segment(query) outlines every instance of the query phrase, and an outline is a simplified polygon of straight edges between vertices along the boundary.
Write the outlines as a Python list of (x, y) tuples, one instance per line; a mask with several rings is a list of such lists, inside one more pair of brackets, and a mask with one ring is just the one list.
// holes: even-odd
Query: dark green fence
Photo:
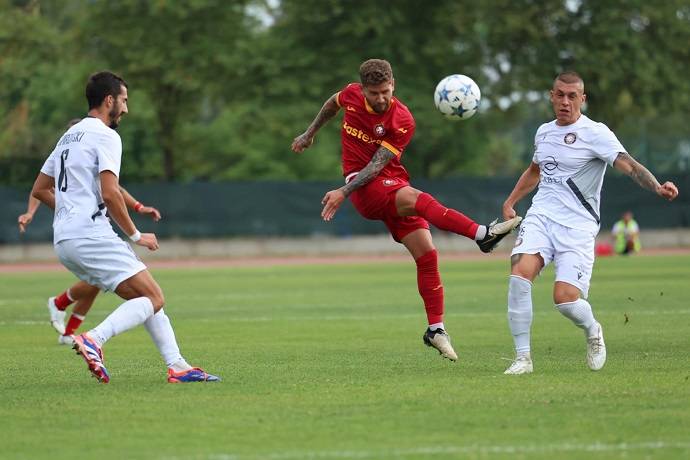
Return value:
[[(141, 231), (155, 231), (160, 238), (218, 238), (238, 236), (309, 236), (326, 235), (345, 236), (386, 232), (384, 226), (377, 222), (367, 221), (360, 217), (349, 203), (345, 204), (332, 223), (324, 223), (320, 218), (320, 201), (324, 193), (341, 184), (325, 182), (229, 182), (223, 183), (161, 184), (131, 185), (126, 188), (142, 202), (158, 207), (165, 218), (157, 225), (140, 216), (135, 217)], [(624, 210), (632, 210), (642, 228), (667, 228), (690, 227), (690, 174), (662, 178), (672, 180), (680, 187), (680, 197), (671, 204), (640, 188), (628, 178), (609, 172), (602, 193), (602, 227), (607, 230)], [(445, 205), (458, 209), (480, 222), (487, 222), (500, 215), (501, 205), (515, 184), (516, 177), (494, 178), (469, 177), (435, 181), (421, 180), (413, 182), (413, 186), (432, 193)], [(29, 191), (0, 186), (0, 198), (3, 204), (0, 214), (0, 243), (9, 244), (28, 242), (50, 241), (52, 237), (52, 213), (44, 207), (40, 208), (26, 234), (19, 235), (16, 224), (18, 215), (25, 211)], [(527, 197), (518, 207), (518, 211), (525, 212), (530, 201)]]

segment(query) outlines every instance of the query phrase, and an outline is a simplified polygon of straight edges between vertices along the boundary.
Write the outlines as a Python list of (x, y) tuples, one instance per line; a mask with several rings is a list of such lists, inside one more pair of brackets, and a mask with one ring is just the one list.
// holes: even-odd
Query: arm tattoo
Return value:
[(319, 129), (331, 119), (336, 115), (340, 108), (335, 101), (335, 97), (331, 97), (326, 101), (317, 115), (307, 130), (313, 137)]
[(356, 177), (342, 188), (343, 193), (348, 196), (355, 190), (365, 185), (375, 178), (388, 163), (390, 161), (395, 158), (395, 154), (386, 148), (384, 147), (379, 147), (369, 163), (358, 173)]
[(631, 169), (627, 174), (639, 185), (643, 188), (652, 192), (656, 192), (660, 185), (658, 181), (650, 171), (638, 162), (630, 155), (627, 153), (622, 152), (618, 154), (617, 160), (621, 160), (630, 165)]

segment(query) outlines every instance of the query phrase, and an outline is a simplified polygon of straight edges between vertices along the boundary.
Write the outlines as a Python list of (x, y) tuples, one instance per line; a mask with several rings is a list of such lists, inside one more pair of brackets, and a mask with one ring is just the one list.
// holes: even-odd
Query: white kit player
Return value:
[(143, 323), (168, 367), (168, 382), (174, 383), (221, 380), (197, 368), (191, 367), (181, 355), (169, 319), (165, 313), (163, 292), (146, 267), (137, 257), (128, 244), (117, 236), (108, 220), (109, 216), (134, 243), (152, 250), (158, 249), (157, 237), (152, 233), (139, 233), (129, 215), (119, 185), (122, 150), (121, 139), (115, 130), (122, 116), (127, 113), (127, 84), (123, 79), (108, 71), (94, 74), (89, 79), (85, 90), (89, 108), (88, 116), (68, 129), (44, 164), (32, 190), (32, 195), (54, 210), (54, 247), (62, 264), (81, 280), (104, 291), (112, 291), (126, 300), (101, 323), (86, 333), (74, 337), (74, 348), (85, 360), (91, 372), (100, 382), (107, 383), (111, 379), (104, 363), (101, 347), (112, 337)]
[(576, 72), (565, 72), (558, 75), (551, 91), (551, 101), (556, 119), (541, 126), (535, 136), (535, 151), (532, 162), (519, 179), (503, 206), (503, 218), (509, 219), (515, 216), (514, 205), (538, 185), (538, 190), (524, 219), (511, 254), (511, 271), (508, 294), (508, 319), (517, 355), (505, 374), (525, 374), (533, 371), (530, 349), (530, 330), (533, 316), (531, 292), (532, 282), (545, 266), (553, 261), (555, 265), (555, 279), (553, 298), (556, 308), (577, 326), (584, 330), (587, 346), (586, 360), (590, 369), (599, 370), (605, 365), (606, 351), (601, 324), (597, 321), (587, 300), (594, 259), (595, 238), (600, 228), (600, 194), (607, 164), (628, 175), (643, 188), (671, 201), (679, 194), (676, 186), (669, 181), (661, 185), (648, 170), (629, 155), (613, 133), (604, 124), (593, 121), (581, 113), (581, 106), (585, 101), (584, 82)]

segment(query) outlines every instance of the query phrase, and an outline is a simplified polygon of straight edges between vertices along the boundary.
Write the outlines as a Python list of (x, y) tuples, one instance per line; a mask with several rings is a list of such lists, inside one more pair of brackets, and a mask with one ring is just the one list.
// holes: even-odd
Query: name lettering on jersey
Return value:
[(553, 177), (541, 175), (541, 181), (542, 183), (551, 184), (561, 184), (563, 183), (563, 179), (559, 177)]
[(342, 126), (344, 131), (348, 134), (366, 143), (371, 144), (373, 143), (380, 144), (382, 143), (382, 140), (373, 138), (361, 130), (353, 127), (347, 124), (344, 120)]
[(57, 145), (60, 146), (72, 143), (80, 142), (83, 137), (85, 133), (86, 132), (76, 132), (72, 133), (66, 133), (60, 140)]

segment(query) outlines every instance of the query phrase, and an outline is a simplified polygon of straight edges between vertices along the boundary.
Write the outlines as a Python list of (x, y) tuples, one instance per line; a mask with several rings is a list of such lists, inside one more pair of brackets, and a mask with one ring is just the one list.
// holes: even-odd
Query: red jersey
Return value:
[(342, 149), (342, 164), (344, 176), (360, 171), (369, 163), (379, 146), (384, 146), (396, 155), (384, 168), (379, 175), (385, 177), (409, 179), (408, 173), (402, 165), (400, 161), (404, 149), (412, 138), (415, 128), (415, 121), (409, 109), (396, 98), (392, 97), (388, 110), (382, 114), (376, 113), (367, 102), (363, 93), (361, 83), (350, 83), (337, 94), (336, 101), (338, 105), (344, 109), (341, 137)]

